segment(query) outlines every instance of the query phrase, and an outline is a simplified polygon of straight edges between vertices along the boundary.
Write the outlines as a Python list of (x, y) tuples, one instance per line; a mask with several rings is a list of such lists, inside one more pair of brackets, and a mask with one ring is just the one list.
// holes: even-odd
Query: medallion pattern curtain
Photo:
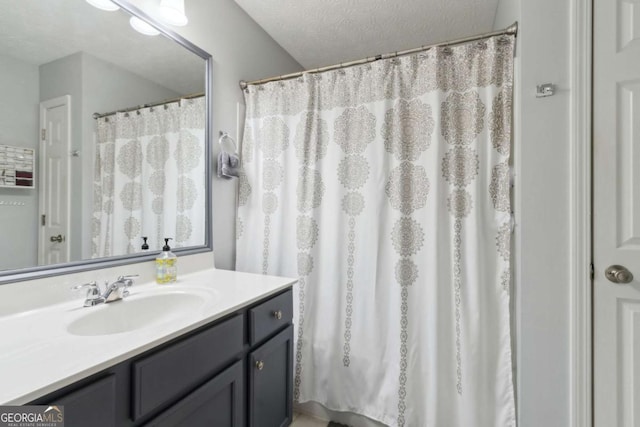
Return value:
[(205, 222), (205, 102), (203, 97), (139, 110), (139, 112), (121, 113), (97, 119), (97, 143), (95, 164), (94, 193), (94, 210), (92, 228), (92, 249), (94, 258), (141, 252), (142, 236), (146, 236), (151, 250), (161, 250), (165, 237), (173, 238), (172, 247), (194, 246), (204, 244)]
[(240, 179), (237, 227), (237, 270), (299, 278), (295, 295), (295, 401), (316, 401), (333, 410), (356, 412), (392, 426), (515, 426), (515, 415), (511, 356), (509, 299), (511, 218), (510, 205), (510, 164), (514, 36), (500, 36), (458, 46), (434, 48), (422, 53), (248, 88), (245, 92), (247, 108), (242, 154), (245, 173)]

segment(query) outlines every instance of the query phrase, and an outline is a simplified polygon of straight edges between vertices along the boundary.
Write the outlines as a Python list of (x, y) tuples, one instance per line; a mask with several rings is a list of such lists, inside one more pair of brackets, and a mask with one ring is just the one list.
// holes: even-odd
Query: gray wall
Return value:
[[(516, 82), (514, 94), (515, 126), (513, 161), (515, 169), (515, 203), (516, 227), (514, 247), (515, 274), (513, 299), (515, 303), (515, 341), (517, 364), (516, 375), (519, 427), (562, 427), (570, 425), (570, 311), (570, 229), (571, 220), (570, 211), (570, 104), (572, 85), (570, 78), (570, 61), (571, 53), (569, 36), (571, 0), (540, 0), (533, 2), (518, 0), (500, 0), (494, 28), (503, 28), (518, 20), (519, 26), (516, 66)], [(535, 85), (548, 82), (558, 85), (557, 94), (549, 98), (535, 98)]]
[[(302, 70), (301, 66), (292, 58), (233, 1), (223, 0), (189, 0), (186, 4), (186, 12), (189, 18), (189, 24), (185, 27), (175, 29), (182, 35), (211, 54), (214, 60), (213, 79), (213, 133), (212, 146), (215, 157), (219, 152), (217, 137), (219, 130), (224, 130), (235, 136), (237, 125), (237, 105), (245, 103), (238, 83), (240, 79), (251, 80)], [(233, 180), (222, 180), (213, 178), (213, 241), (216, 267), (224, 269), (235, 269), (235, 226), (237, 182)], [(140, 6), (141, 0), (131, 1)]]
[[(38, 67), (7, 56), (0, 56), (0, 93), (2, 98), (0, 102), (0, 144), (36, 148), (36, 160), (38, 153), (38, 127), (39, 94)], [(38, 230), (37, 226), (38, 206), (37, 190), (0, 188), (0, 202), (14, 202), (26, 204), (18, 207), (0, 205), (0, 222), (2, 241), (0, 245), (0, 270), (26, 267), (37, 264), (37, 250)]]
[(71, 95), (72, 149), (80, 152), (79, 157), (71, 157), (72, 176), (71, 181), (71, 223), (73, 228), (70, 233), (71, 251), (71, 261), (91, 257), (90, 237), (93, 193), (92, 189), (95, 149), (94, 133), (95, 121), (92, 116), (94, 112), (106, 112), (176, 97), (177, 93), (132, 73), (83, 52), (78, 53), (51, 62), (40, 67), (40, 96), (42, 101), (65, 95)]
[(517, 21), (521, 21), (520, 4), (520, 0), (499, 0), (494, 21), (493, 29), (497, 30), (505, 28)]

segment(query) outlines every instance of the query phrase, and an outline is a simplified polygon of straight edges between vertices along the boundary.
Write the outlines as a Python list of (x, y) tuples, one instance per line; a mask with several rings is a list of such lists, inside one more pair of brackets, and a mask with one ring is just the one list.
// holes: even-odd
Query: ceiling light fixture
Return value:
[(185, 13), (184, 0), (160, 0), (159, 13), (163, 21), (170, 25), (177, 26), (184, 26), (188, 23), (188, 19)]
[[(189, 22), (185, 12), (184, 0), (160, 0), (159, 4), (154, 0), (146, 0), (142, 8), (148, 15), (156, 19), (164, 24), (175, 26), (184, 26)], [(130, 26), (143, 35), (154, 36), (161, 34), (156, 28), (138, 17), (130, 17)], [(85, 0), (90, 4), (97, 8), (108, 11), (114, 11), (121, 8), (110, 0)]]
[(87, 2), (93, 6), (102, 10), (109, 11), (115, 11), (119, 9), (119, 6), (109, 0), (86, 0)]
[(137, 31), (142, 34), (150, 36), (155, 36), (161, 33), (152, 26), (146, 22), (137, 17), (130, 17), (130, 25)]

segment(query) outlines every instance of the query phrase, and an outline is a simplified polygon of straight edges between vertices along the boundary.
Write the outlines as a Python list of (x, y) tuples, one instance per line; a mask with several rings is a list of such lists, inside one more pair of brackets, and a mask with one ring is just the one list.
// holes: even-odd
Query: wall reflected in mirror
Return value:
[[(160, 250), (165, 237), (174, 238), (172, 248), (196, 246), (205, 244), (206, 199), (205, 159), (205, 60), (162, 35), (152, 37), (136, 33), (129, 24), (130, 15), (122, 10), (111, 12), (100, 10), (81, 0), (0, 0), (0, 94), (0, 149), (10, 153), (0, 157), (0, 228), (3, 240), (0, 246), (0, 270), (10, 270), (143, 252), (143, 236), (147, 238), (150, 251)], [(34, 149), (34, 161), (30, 170), (23, 154)], [(18, 180), (33, 180), (33, 188), (16, 184)]]

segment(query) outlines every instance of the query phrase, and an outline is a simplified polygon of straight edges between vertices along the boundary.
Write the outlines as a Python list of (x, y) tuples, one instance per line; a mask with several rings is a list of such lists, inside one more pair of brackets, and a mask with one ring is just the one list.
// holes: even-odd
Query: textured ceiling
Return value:
[(204, 91), (204, 60), (163, 36), (148, 37), (135, 32), (129, 25), (129, 16), (125, 11), (109, 12), (98, 10), (83, 0), (0, 0), (0, 55), (10, 56), (31, 64), (40, 65), (80, 51), (91, 54), (105, 61), (110, 62), (181, 94), (189, 94)]
[(303, 66), (308, 69), (416, 47), (491, 31), (497, 6), (499, 0), (277, 0), (235, 0), (251, 17)]

